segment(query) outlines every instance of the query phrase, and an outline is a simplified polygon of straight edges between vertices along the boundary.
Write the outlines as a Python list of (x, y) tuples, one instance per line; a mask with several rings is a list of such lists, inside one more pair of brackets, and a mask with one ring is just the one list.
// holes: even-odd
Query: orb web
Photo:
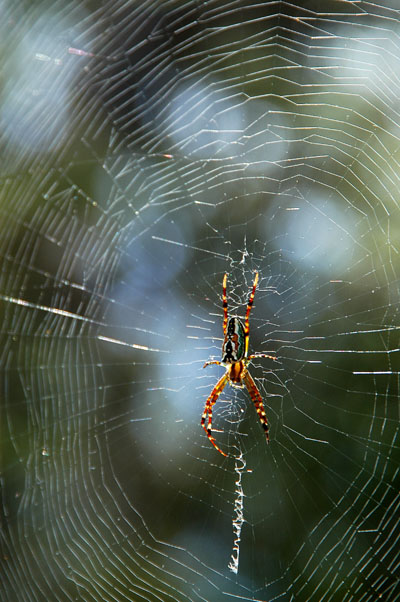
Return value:
[[(1, 578), (4, 600), (133, 600), (137, 601), (292, 600), (395, 601), (399, 596), (399, 408), (398, 393), (399, 203), (399, 13), (393, 3), (327, 1), (322, 12), (318, 3), (212, 1), (208, 2), (104, 1), (99, 8), (88, 2), (18, 4), (2, 6), (3, 92), (1, 102), (1, 355)], [(224, 367), (201, 368), (207, 359), (220, 360), (223, 336), (222, 279), (228, 273), (228, 315), (244, 317), (255, 270), (261, 274), (250, 319), (250, 352), (276, 355), (276, 361), (258, 357), (248, 367), (262, 395), (270, 429), (268, 444), (247, 390), (226, 386), (213, 410), (213, 435), (228, 457), (215, 451), (199, 424), (206, 400)]]

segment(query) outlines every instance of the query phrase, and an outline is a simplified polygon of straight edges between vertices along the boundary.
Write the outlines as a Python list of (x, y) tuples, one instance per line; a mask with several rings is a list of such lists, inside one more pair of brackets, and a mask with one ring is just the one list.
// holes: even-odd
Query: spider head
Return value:
[(231, 364), (242, 361), (245, 355), (245, 336), (243, 324), (238, 318), (234, 317), (229, 319), (225, 336), (222, 348), (222, 364)]

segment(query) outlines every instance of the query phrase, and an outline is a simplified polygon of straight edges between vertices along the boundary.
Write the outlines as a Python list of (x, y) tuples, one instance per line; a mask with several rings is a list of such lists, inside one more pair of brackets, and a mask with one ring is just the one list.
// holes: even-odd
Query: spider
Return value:
[(260, 421), (266, 435), (267, 443), (269, 442), (268, 424), (261, 396), (253, 379), (246, 368), (253, 358), (269, 358), (276, 361), (276, 356), (261, 354), (248, 355), (249, 335), (249, 318), (259, 278), (259, 273), (255, 272), (252, 290), (248, 300), (244, 326), (240, 319), (236, 317), (228, 318), (228, 307), (226, 291), (227, 285), (227, 273), (223, 278), (222, 300), (223, 304), (223, 329), (224, 339), (222, 347), (222, 361), (207, 361), (202, 368), (212, 364), (222, 365), (226, 367), (226, 372), (219, 380), (206, 401), (205, 408), (201, 420), (201, 424), (205, 431), (208, 438), (217, 451), (226, 457), (227, 455), (218, 446), (212, 434), (212, 409), (219, 396), (228, 382), (235, 387), (241, 387), (245, 385), (255, 406)]

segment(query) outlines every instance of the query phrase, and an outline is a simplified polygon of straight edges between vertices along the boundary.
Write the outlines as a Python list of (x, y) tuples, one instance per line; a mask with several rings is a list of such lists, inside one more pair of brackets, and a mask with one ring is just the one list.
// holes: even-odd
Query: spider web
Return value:
[[(165, 1), (105, 1), (98, 3), (80, 2), (2, 3), (1, 188), (1, 492), (1, 600), (268, 601), (399, 600), (399, 299), (400, 17), (396, 2), (333, 1), (319, 2)], [(250, 320), (250, 352), (273, 354), (278, 360), (255, 359), (249, 368), (263, 397), (270, 428), (269, 446), (247, 391), (226, 386), (213, 412), (213, 434), (228, 458), (215, 452), (199, 423), (206, 399), (224, 369), (217, 366), (201, 369), (207, 359), (220, 359), (222, 336), (222, 277), (227, 272), (229, 313), (243, 317), (255, 270), (261, 275)]]

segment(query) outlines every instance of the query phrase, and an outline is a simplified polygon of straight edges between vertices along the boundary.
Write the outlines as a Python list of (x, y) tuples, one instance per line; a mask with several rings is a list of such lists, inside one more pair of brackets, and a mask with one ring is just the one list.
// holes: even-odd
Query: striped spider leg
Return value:
[(205, 431), (208, 438), (217, 451), (226, 457), (228, 455), (220, 449), (212, 435), (212, 410), (219, 396), (228, 382), (235, 387), (246, 387), (254, 404), (260, 421), (266, 435), (267, 442), (269, 442), (268, 423), (261, 395), (253, 379), (247, 369), (248, 364), (255, 358), (268, 358), (276, 361), (276, 356), (264, 354), (256, 354), (248, 355), (249, 337), (249, 317), (253, 305), (255, 293), (259, 279), (259, 275), (256, 271), (252, 289), (248, 300), (244, 326), (240, 319), (236, 317), (228, 318), (228, 309), (226, 289), (227, 285), (227, 273), (223, 278), (223, 290), (222, 294), (223, 310), (223, 329), (224, 339), (222, 347), (222, 361), (207, 361), (203, 367), (214, 364), (225, 366), (226, 372), (219, 380), (206, 401), (205, 408), (201, 420), (201, 424)]

